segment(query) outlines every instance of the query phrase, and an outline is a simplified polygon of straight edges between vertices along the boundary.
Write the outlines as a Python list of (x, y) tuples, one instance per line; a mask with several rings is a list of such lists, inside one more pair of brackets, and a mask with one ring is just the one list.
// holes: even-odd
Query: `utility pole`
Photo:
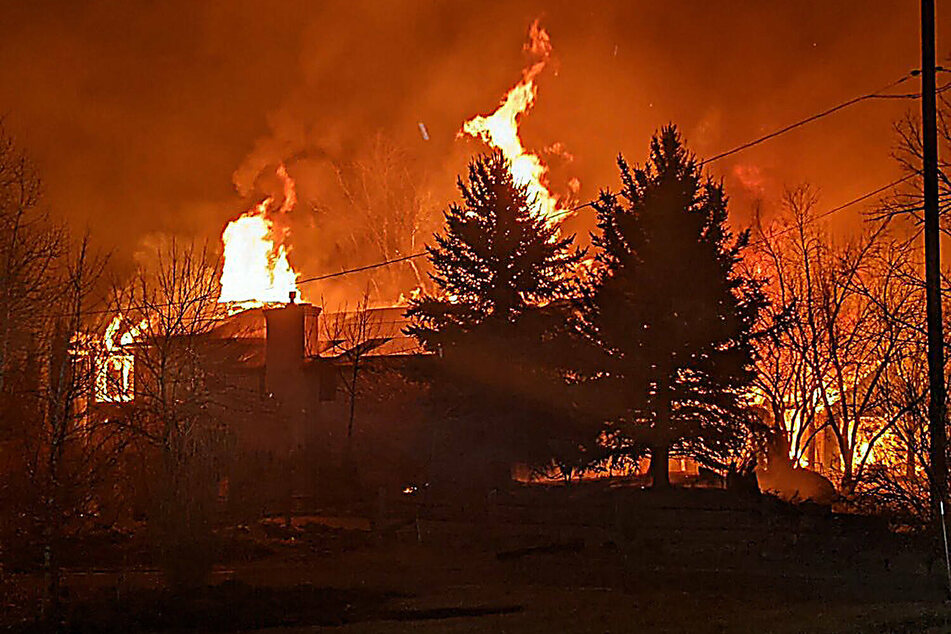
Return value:
[(945, 422), (946, 418), (942, 318), (942, 309), (940, 293), (940, 251), (936, 103), (935, 32), (935, 0), (921, 0), (922, 63), (921, 68), (922, 92), (922, 129), (925, 269), (927, 316), (929, 388), (930, 397), (928, 410), (930, 442), (929, 454), (932, 470), (931, 497), (932, 508), (936, 513), (940, 503), (947, 501), (948, 471), (946, 451), (947, 440)]

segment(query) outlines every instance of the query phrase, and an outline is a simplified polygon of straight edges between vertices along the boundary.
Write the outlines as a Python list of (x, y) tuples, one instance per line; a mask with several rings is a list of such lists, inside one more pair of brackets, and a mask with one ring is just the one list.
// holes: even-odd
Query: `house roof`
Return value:
[(425, 354), (424, 350), (414, 338), (406, 335), (403, 331), (409, 323), (405, 316), (405, 306), (367, 308), (365, 316), (356, 311), (323, 313), (318, 317), (318, 327), (320, 346), (317, 355), (324, 358), (333, 358), (345, 353), (358, 344), (365, 343), (369, 349), (365, 352), (366, 356), (380, 357)]
[[(402, 332), (409, 322), (404, 315), (405, 308), (400, 306), (368, 308), (365, 317), (359, 311), (317, 312), (315, 322), (305, 323), (305, 351), (310, 358), (334, 359), (346, 354), (356, 345), (364, 345), (369, 348), (364, 354), (369, 357), (406, 356), (426, 353), (415, 339)], [(211, 336), (235, 339), (238, 344), (247, 348), (243, 357), (249, 366), (263, 366), (265, 360), (267, 328), (263, 308), (253, 308), (234, 314), (223, 321), (212, 330)]]

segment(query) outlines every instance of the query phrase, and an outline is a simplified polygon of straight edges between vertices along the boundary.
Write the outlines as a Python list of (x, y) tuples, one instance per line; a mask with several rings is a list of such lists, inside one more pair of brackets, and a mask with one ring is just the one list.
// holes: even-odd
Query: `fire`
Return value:
[(95, 384), (95, 398), (97, 402), (128, 402), (134, 399), (134, 355), (123, 350), (125, 346), (131, 345), (148, 322), (144, 319), (121, 335), (118, 346), (115, 341), (123, 321), (121, 314), (114, 317), (107, 328), (102, 340), (103, 356), (96, 361)]
[[(229, 222), (222, 235), (224, 253), (219, 302), (234, 304), (237, 310), (260, 306), (267, 303), (287, 302), (290, 294), (297, 291), (297, 274), (289, 263), (287, 249), (283, 243), (283, 234), (277, 232), (270, 216), (275, 201), (269, 197), (237, 219)], [(283, 164), (276, 170), (284, 185), (284, 198), (277, 213), (288, 213), (296, 204), (297, 198), (293, 180), (288, 174)]]
[[(465, 122), (458, 136), (467, 135), (479, 138), (490, 146), (499, 150), (511, 163), (512, 174), (516, 182), (526, 185), (541, 214), (552, 221), (565, 214), (563, 209), (560, 213), (559, 199), (548, 188), (548, 167), (539, 156), (525, 149), (519, 136), (519, 120), (534, 104), (537, 90), (535, 81), (550, 59), (552, 48), (549, 35), (535, 20), (529, 31), (529, 41), (524, 48), (538, 60), (523, 70), (521, 81), (509, 91), (498, 108), (488, 116), (477, 116)], [(574, 178), (573, 189), (577, 190), (577, 182)]]

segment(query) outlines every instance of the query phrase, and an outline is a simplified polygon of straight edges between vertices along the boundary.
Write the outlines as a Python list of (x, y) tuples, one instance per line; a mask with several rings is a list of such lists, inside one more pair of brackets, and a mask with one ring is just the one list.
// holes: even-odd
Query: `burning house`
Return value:
[[(382, 366), (398, 366), (423, 353), (416, 341), (402, 333), (406, 324), (402, 307), (371, 308), (365, 304), (357, 310), (327, 313), (310, 303), (299, 287), (300, 276), (291, 264), (293, 253), (286, 217), (298, 203), (294, 181), (282, 163), (274, 169), (281, 188), (229, 222), (222, 232), (223, 258), (213, 327), (204, 328), (194, 343), (196, 352), (212, 369), (202, 368), (202, 376), (214, 377), (214, 389), (195, 406), (203, 412), (219, 409), (232, 428), (240, 451), (279, 455), (320, 450), (343, 455), (367, 428), (373, 427), (373, 443), (407, 426), (407, 419), (420, 414), (408, 414), (402, 387), (379, 391), (381, 397), (364, 404), (358, 392), (373, 392)], [(519, 134), (520, 119), (534, 107), (538, 78), (550, 60), (552, 49), (548, 34), (535, 22), (531, 27), (525, 49), (533, 59), (493, 111), (465, 120), (457, 136), (477, 139), (505, 155), (517, 180), (525, 184), (543, 216), (556, 224), (575, 211), (571, 198), (580, 184), (571, 178), (566, 196), (553, 193), (548, 183), (548, 167), (539, 155), (524, 146)], [(107, 328), (103, 341), (105, 353), (96, 369), (96, 401), (99, 412), (135, 411), (157, 380), (149, 359), (150, 339), (145, 320), (123, 330), (118, 316)], [(824, 472), (835, 468), (837, 456), (827, 429), (818, 431), (807, 456), (792, 456), (810, 467)], [(671, 460), (670, 471), (688, 477), (699, 474), (696, 462), (678, 457)], [(559, 143), (548, 149), (566, 157)], [(532, 477), (526, 469), (518, 470), (520, 479)], [(363, 381), (361, 374), (368, 371), (371, 376)]]
[[(159, 392), (164, 388), (172, 392), (181, 416), (196, 416), (194, 428), (213, 426), (226, 440), (219, 458), (222, 495), (239, 503), (257, 499), (259, 508), (282, 509), (290, 498), (311, 498), (347, 490), (340, 482), (349, 461), (360, 462), (360, 484), (374, 490), (382, 485), (396, 490), (421, 477), (419, 461), (426, 454), (419, 445), (419, 417), (412, 392), (394, 388), (393, 380), (406, 386), (397, 369), (421, 353), (415, 341), (401, 332), (405, 324), (401, 307), (371, 308), (339, 313), (325, 313), (311, 304), (291, 301), (245, 309), (224, 317), (210, 329), (189, 341), (149, 341), (146, 336), (126, 337), (98, 361), (96, 389), (88, 416), (126, 421), (130, 427), (148, 428), (146, 432), (158, 436), (164, 409)], [(203, 377), (200, 389), (176, 378), (159, 374), (158, 348), (179, 345), (185, 358), (200, 357), (186, 372)]]

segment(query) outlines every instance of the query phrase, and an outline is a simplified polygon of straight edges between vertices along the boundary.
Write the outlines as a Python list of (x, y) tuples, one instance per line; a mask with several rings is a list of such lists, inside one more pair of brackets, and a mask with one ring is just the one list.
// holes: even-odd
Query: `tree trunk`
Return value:
[(670, 488), (669, 459), (669, 446), (658, 443), (651, 448), (650, 472), (652, 477), (652, 489), (666, 489)]
[(352, 375), (349, 389), (350, 395), (348, 428), (347, 429), (347, 435), (348, 451), (352, 440), (352, 438), (355, 414), (355, 406), (358, 375), (358, 360), (354, 360), (352, 371)]
[[(44, 529), (44, 592), (45, 596), (42, 607), (42, 614), (46, 622), (58, 630), (61, 626), (62, 614), (62, 608), (61, 571), (59, 562), (56, 530), (51, 522), (49, 526)], [(50, 518), (53, 514), (49, 513), (46, 517)]]
[(650, 470), (653, 489), (670, 489), (669, 459), (670, 445), (671, 412), (672, 408), (668, 386), (668, 375), (667, 371), (661, 371), (659, 376), (662, 378), (656, 383), (655, 419), (654, 440), (651, 444), (651, 455)]
[(905, 465), (905, 477), (911, 480), (915, 475), (915, 468), (916, 464), (915, 455), (912, 445), (912, 441), (909, 440), (906, 448)]
[(845, 494), (852, 494), (856, 484), (854, 470), (854, 454), (855, 448), (853, 447), (849, 452), (842, 452), (843, 462), (842, 475), (840, 483), (840, 489)]

